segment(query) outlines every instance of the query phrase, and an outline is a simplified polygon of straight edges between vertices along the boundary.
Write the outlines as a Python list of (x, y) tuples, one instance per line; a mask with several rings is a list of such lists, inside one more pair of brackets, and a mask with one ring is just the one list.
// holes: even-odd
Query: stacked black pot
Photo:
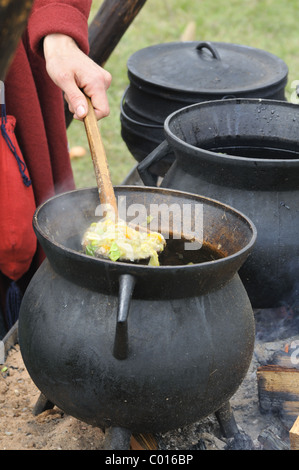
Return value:
[[(269, 52), (247, 46), (218, 42), (179, 42), (159, 44), (139, 50), (130, 57), (127, 64), (130, 84), (124, 94), (121, 105), (121, 131), (122, 137), (131, 153), (139, 163), (164, 140), (164, 133), (163, 124), (168, 115), (177, 110), (189, 105), (206, 101), (223, 99), (232, 97), (259, 98), (285, 100), (285, 86), (287, 82), (288, 68), (282, 60)], [(173, 155), (171, 152), (163, 161), (151, 169), (153, 174), (163, 176), (173, 161)]]

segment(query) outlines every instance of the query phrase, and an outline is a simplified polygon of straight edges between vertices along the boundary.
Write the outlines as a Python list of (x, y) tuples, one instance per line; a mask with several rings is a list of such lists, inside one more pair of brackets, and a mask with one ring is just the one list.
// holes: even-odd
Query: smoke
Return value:
[(294, 256), (287, 264), (284, 269), (285, 275), (288, 281), (289, 292), (285, 292), (280, 302), (276, 307), (266, 309), (258, 310), (255, 315), (256, 323), (256, 339), (268, 342), (277, 341), (295, 336), (299, 334), (299, 256)]
[(288, 305), (283, 305), (277, 308), (260, 310), (255, 314), (256, 328), (256, 339), (260, 341), (267, 342), (277, 341), (295, 336), (299, 333), (299, 309)]

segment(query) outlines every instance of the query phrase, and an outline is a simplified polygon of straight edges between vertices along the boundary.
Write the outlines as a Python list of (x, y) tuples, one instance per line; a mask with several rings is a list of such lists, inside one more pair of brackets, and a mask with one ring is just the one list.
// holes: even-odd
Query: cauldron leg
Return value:
[(234, 417), (229, 401), (228, 400), (221, 408), (215, 412), (216, 417), (219, 423), (221, 431), (224, 437), (228, 438), (227, 450), (254, 450), (254, 445), (252, 439), (244, 432), (239, 430)]
[(129, 450), (130, 448), (130, 441), (132, 433), (127, 429), (119, 427), (111, 427), (107, 429), (105, 429), (105, 450)]
[(54, 404), (50, 401), (41, 393), (35, 405), (33, 410), (33, 414), (36, 416), (49, 409), (52, 409), (54, 406)]
[(215, 412), (216, 417), (220, 426), (221, 431), (224, 437), (228, 437), (228, 438), (232, 437), (238, 433), (238, 429), (230, 404), (228, 400), (221, 408)]

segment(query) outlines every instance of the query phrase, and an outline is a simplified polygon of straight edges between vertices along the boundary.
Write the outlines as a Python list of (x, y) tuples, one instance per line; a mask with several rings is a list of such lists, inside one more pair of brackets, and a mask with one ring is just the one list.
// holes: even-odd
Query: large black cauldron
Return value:
[(152, 188), (123, 187), (115, 189), (117, 196), (126, 197), (127, 204), (143, 204), (149, 209), (151, 204), (188, 205), (192, 208), (198, 204), (203, 205), (203, 220), (204, 246), (213, 247), (225, 257), (197, 264), (152, 267), (92, 258), (80, 253), (80, 241), (84, 231), (94, 218), (94, 212), (98, 202), (98, 189), (77, 190), (52, 198), (38, 208), (34, 217), (34, 229), (48, 257), (34, 276), (23, 298), (19, 321), (19, 337), (22, 356), (31, 377), (42, 393), (52, 402), (74, 417), (102, 428), (121, 427), (136, 432), (149, 432), (164, 431), (191, 423), (219, 409), (235, 392), (244, 378), (251, 360), (254, 341), (254, 321), (250, 302), (237, 272), (247, 257), (255, 241), (255, 228), (248, 219), (232, 208), (209, 199), (181, 192)]
[(293, 303), (298, 288), (299, 250), (298, 238), (299, 224), (298, 212), (299, 202), (299, 142), (298, 135), (299, 109), (297, 105), (280, 101), (248, 99), (231, 99), (233, 100), (207, 102), (185, 108), (174, 113), (165, 120), (165, 130), (166, 140), (137, 167), (144, 182), (148, 185), (154, 184), (149, 169), (152, 164), (161, 159), (170, 146), (177, 158), (162, 182), (162, 187), (184, 190), (214, 198), (232, 206), (246, 214), (256, 225), (258, 234), (257, 241), (252, 255), (242, 268), (240, 274), (254, 308), (270, 308), (279, 306), (284, 302)]

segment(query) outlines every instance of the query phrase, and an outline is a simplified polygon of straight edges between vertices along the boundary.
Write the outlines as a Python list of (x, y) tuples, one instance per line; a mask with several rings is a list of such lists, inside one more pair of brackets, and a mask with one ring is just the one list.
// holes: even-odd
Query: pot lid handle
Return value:
[(201, 51), (201, 49), (205, 48), (209, 50), (214, 58), (218, 60), (221, 60), (221, 58), (216, 48), (209, 42), (205, 41), (201, 41), (196, 47), (197, 50)]

